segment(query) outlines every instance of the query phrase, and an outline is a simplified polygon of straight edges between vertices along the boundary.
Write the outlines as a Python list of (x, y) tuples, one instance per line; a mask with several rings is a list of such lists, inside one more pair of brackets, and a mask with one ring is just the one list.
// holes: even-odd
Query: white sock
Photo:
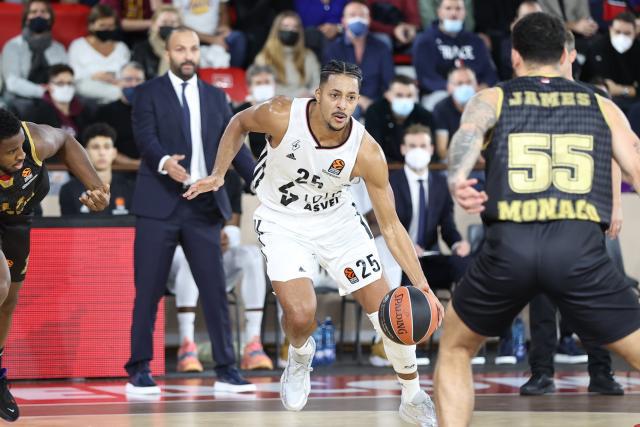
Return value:
[(190, 341), (194, 342), (194, 332), (195, 312), (178, 312), (177, 317), (179, 328), (179, 332), (180, 346), (183, 342), (186, 337)]
[(313, 347), (311, 343), (311, 338), (309, 337), (304, 344), (300, 347), (295, 347), (291, 345), (292, 352), (292, 356), (297, 362), (302, 363), (307, 363), (309, 360), (309, 356), (313, 354)]
[(419, 375), (415, 378), (410, 380), (406, 380), (398, 377), (398, 382), (399, 380), (402, 390), (402, 401), (411, 401), (415, 396), (421, 390), (419, 382)]
[(252, 310), (245, 312), (245, 317), (246, 321), (245, 328), (245, 338), (246, 342), (245, 344), (251, 341), (256, 337), (260, 337), (262, 317), (263, 317), (263, 310)]

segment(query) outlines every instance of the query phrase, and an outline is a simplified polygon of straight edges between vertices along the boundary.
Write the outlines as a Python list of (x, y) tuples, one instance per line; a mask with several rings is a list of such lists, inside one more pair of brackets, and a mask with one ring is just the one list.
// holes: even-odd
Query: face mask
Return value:
[(128, 103), (131, 104), (135, 93), (136, 87), (124, 87), (126, 88), (122, 88), (122, 93)]
[(454, 100), (459, 104), (464, 105), (474, 96), (476, 92), (473, 86), (464, 84), (466, 85), (460, 85), (455, 88), (452, 95)]
[(36, 17), (29, 20), (28, 25), (29, 30), (37, 34), (49, 31), (50, 29), (50, 24), (48, 19), (41, 17)]
[(275, 86), (268, 84), (262, 84), (260, 85), (256, 85), (251, 88), (251, 92), (252, 96), (256, 102), (262, 102), (272, 98), (275, 96)]
[(415, 101), (411, 98), (394, 98), (391, 103), (391, 108), (394, 114), (401, 117), (407, 117), (413, 110), (415, 105)]
[(279, 40), (285, 45), (288, 46), (294, 46), (297, 42), (299, 38), (299, 34), (297, 31), (281, 30), (278, 33)]
[(611, 43), (613, 47), (618, 53), (622, 54), (629, 50), (633, 44), (633, 40), (632, 38), (622, 34), (619, 34), (611, 37)]
[(53, 100), (57, 102), (64, 103), (68, 103), (73, 99), (75, 92), (75, 88), (69, 85), (59, 86), (53, 85), (50, 93)]
[(420, 148), (413, 148), (408, 151), (405, 155), (405, 162), (411, 169), (416, 170), (421, 170), (427, 167), (431, 159), (431, 154), (427, 150)]
[(369, 24), (366, 20), (360, 17), (354, 17), (347, 20), (347, 26), (349, 30), (353, 35), (353, 36), (358, 38), (366, 35), (368, 31)]
[(103, 42), (112, 41), (116, 41), (120, 40), (120, 32), (117, 30), (102, 30), (98, 31), (94, 31), (93, 33), (99, 40)]
[(463, 26), (463, 21), (461, 20), (456, 20), (444, 19), (442, 22), (442, 28), (444, 32), (451, 33), (458, 33), (462, 30)]
[(161, 39), (165, 41), (166, 41), (172, 32), (175, 28), (171, 26), (160, 26), (158, 30), (158, 34)]

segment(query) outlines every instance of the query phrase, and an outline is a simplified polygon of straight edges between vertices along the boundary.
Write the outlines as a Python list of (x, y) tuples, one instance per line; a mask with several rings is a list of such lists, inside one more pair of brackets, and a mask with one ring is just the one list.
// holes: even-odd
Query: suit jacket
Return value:
[[(133, 214), (158, 219), (165, 219), (171, 215), (185, 190), (182, 185), (171, 178), (158, 172), (159, 161), (166, 155), (183, 154), (187, 157), (179, 163), (189, 171), (191, 158), (191, 143), (187, 141), (187, 127), (182, 118), (182, 107), (167, 73), (138, 86), (133, 100), (132, 121), (134, 135), (142, 160), (138, 173), (132, 208)], [(198, 79), (198, 86), (200, 101), (201, 127), (204, 155), (207, 171), (212, 171), (221, 137), (232, 115), (224, 92)], [(202, 198), (198, 203), (214, 205), (213, 200), (224, 218), (228, 218), (232, 215), (229, 199), (224, 188), (216, 192), (201, 194), (196, 200)], [(254, 165), (253, 156), (244, 144), (233, 162), (236, 169), (246, 182), (251, 182)]]
[[(453, 202), (449, 192), (446, 179), (441, 173), (429, 172), (428, 179), (427, 220), (425, 230), (425, 250), (438, 250), (438, 226), (443, 239), (449, 247), (462, 239), (455, 225), (453, 211)], [(393, 172), (390, 176), (390, 183), (394, 194), (397, 214), (404, 227), (408, 232), (412, 219), (413, 210), (410, 189), (406, 174), (404, 169)]]

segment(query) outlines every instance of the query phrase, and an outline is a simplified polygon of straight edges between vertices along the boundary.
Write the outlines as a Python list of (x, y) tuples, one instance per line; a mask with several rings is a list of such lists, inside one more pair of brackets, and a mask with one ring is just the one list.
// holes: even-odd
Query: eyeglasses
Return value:
[(129, 83), (141, 83), (145, 80), (143, 78), (133, 77), (123, 77), (120, 79), (124, 82)]

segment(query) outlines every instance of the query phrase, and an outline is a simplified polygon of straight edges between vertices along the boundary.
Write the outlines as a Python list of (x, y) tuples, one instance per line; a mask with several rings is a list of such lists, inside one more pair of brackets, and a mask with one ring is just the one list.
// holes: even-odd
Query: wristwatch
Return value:
[(623, 89), (623, 95), (625, 96), (629, 96), (630, 92), (629, 87), (625, 86)]

